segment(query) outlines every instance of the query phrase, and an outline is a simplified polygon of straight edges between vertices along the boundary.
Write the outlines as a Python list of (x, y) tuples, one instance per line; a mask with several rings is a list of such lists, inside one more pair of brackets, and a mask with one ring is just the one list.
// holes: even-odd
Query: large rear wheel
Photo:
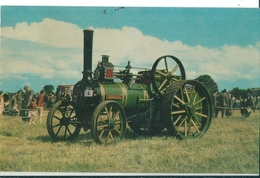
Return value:
[(167, 88), (166, 92), (163, 98), (164, 108), (163, 112), (166, 120), (168, 122), (167, 126), (167, 130), (172, 134), (182, 139), (187, 138), (195, 138), (203, 136), (208, 129), (210, 125), (212, 118), (212, 104), (210, 96), (207, 90), (204, 85), (199, 82), (192, 80), (187, 81), (181, 81), (177, 82), (172, 86)]

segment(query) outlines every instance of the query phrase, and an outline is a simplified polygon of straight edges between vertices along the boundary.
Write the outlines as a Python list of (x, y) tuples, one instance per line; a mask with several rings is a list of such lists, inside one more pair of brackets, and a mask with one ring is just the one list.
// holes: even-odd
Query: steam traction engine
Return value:
[[(109, 56), (105, 55), (102, 56), (102, 61), (98, 63), (96, 69), (92, 73), (92, 60), (93, 30), (84, 30), (84, 62), (83, 79), (76, 83), (73, 90), (72, 101), (63, 100), (56, 103), (51, 109), (48, 114), (47, 121), (47, 129), (50, 136), (55, 140), (71, 140), (78, 136), (82, 127), (86, 131), (90, 128), (92, 138), (96, 143), (103, 144), (107, 144), (112, 143), (124, 138), (127, 124), (134, 131), (140, 134), (154, 135), (159, 133), (166, 128), (168, 133), (179, 138), (192, 138), (201, 137), (206, 132), (210, 125), (212, 118), (212, 110), (211, 99), (207, 90), (202, 84), (197, 81), (191, 80), (185, 80), (185, 71), (183, 65), (176, 57), (168, 55), (163, 56), (157, 59), (150, 70), (139, 71), (136, 75), (130, 72), (131, 66), (129, 61), (124, 70), (117, 72), (114, 71), (114, 65), (109, 62)], [(121, 79), (121, 82), (116, 82), (116, 79)]]

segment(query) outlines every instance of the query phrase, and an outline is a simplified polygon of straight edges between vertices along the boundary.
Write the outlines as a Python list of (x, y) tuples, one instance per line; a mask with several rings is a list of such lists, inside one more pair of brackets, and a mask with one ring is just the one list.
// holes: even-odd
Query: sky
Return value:
[[(162, 55), (172, 55), (178, 58), (184, 66), (187, 79), (194, 79), (201, 75), (208, 74), (217, 83), (219, 91), (225, 89), (230, 90), (236, 87), (243, 89), (260, 87), (260, 8), (249, 8), (169, 7), (146, 7), (128, 6), (116, 9), (123, 6), (14, 6), (2, 5), (1, 10), (1, 37), (0, 70), (0, 91), (16, 92), (26, 84), (37, 93), (46, 85), (52, 85), (56, 88), (59, 84), (74, 84), (82, 79), (83, 61), (83, 29), (94, 29), (93, 48), (93, 71), (103, 55), (109, 55), (112, 63), (118, 66), (126, 66), (129, 60), (132, 67), (141, 67), (151, 69), (153, 64)], [(116, 72), (123, 69), (115, 68)]]

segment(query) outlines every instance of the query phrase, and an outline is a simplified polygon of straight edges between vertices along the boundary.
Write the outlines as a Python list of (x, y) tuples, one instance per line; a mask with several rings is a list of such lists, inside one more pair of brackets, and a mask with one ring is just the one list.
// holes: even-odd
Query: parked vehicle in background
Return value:
[(74, 85), (70, 84), (65, 84), (67, 85), (58, 85), (55, 93), (56, 97), (56, 102), (57, 102), (62, 99), (71, 100), (71, 98), (73, 91)]

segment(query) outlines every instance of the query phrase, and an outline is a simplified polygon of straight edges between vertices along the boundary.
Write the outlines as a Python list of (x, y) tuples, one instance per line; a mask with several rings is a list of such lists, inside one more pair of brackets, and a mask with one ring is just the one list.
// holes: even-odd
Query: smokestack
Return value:
[(83, 75), (83, 79), (84, 81), (88, 81), (92, 80), (92, 57), (93, 41), (93, 30), (85, 29), (87, 30), (83, 30), (84, 36), (84, 62)]

